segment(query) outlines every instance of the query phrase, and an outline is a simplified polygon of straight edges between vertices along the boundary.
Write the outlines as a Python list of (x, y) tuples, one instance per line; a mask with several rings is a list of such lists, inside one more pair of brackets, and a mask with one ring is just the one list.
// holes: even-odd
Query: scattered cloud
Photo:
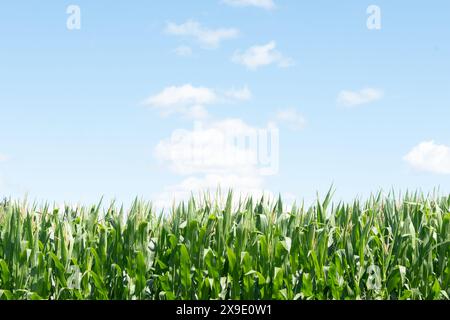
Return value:
[(252, 94), (250, 90), (247, 86), (239, 89), (231, 89), (220, 93), (213, 89), (205, 87), (196, 87), (190, 84), (186, 84), (181, 86), (173, 86), (165, 88), (159, 93), (150, 97), (144, 101), (144, 105), (151, 107), (160, 111), (161, 115), (166, 117), (175, 114), (180, 114), (188, 118), (199, 120), (207, 118), (209, 115), (206, 107), (215, 104), (226, 103), (243, 101), (247, 101), (252, 98)]
[(248, 7), (250, 6), (262, 8), (268, 10), (273, 9), (275, 8), (275, 4), (273, 0), (222, 0), (222, 2), (228, 5), (236, 7)]
[(267, 66), (272, 64), (276, 64), (280, 67), (284, 68), (292, 66), (295, 62), (290, 58), (286, 57), (280, 52), (276, 50), (276, 41), (272, 41), (264, 45), (256, 45), (251, 47), (244, 52), (238, 51), (235, 52), (232, 58), (232, 62), (246, 66), (249, 70), (255, 70), (263, 66)]
[(192, 20), (188, 20), (187, 22), (180, 24), (169, 22), (166, 27), (166, 32), (169, 34), (179, 36), (191, 37), (197, 40), (202, 46), (209, 48), (217, 48), (223, 40), (226, 40), (236, 38), (239, 34), (239, 30), (234, 28), (226, 28), (210, 29), (202, 26), (199, 22)]
[(359, 91), (353, 91), (345, 90), (340, 92), (337, 100), (339, 105), (347, 107), (354, 107), (371, 103), (379, 100), (383, 98), (384, 94), (382, 90), (377, 89), (373, 88), (365, 88)]
[(246, 101), (251, 100), (252, 96), (252, 93), (248, 87), (249, 86), (246, 86), (240, 89), (236, 89), (234, 88), (229, 90), (225, 92), (225, 97), (233, 100), (242, 101)]
[(184, 57), (191, 56), (192, 54), (192, 48), (188, 46), (178, 46), (174, 51), (176, 55)]
[(303, 115), (298, 112), (295, 108), (287, 108), (289, 109), (285, 109), (278, 111), (275, 118), (277, 123), (284, 124), (290, 129), (295, 131), (299, 131), (303, 129), (306, 125), (306, 120)]
[(413, 148), (403, 159), (413, 168), (419, 171), (429, 172), (439, 174), (450, 174), (450, 147), (445, 145), (435, 143), (435, 141), (427, 141), (421, 143)]
[(6, 155), (0, 154), (0, 162), (5, 162), (9, 159), (8, 158)]

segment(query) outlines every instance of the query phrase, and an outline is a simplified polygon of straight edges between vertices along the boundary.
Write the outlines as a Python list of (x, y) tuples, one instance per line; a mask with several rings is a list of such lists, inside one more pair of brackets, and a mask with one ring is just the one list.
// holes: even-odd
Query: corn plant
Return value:
[(193, 198), (176, 206), (168, 213), (156, 212), (151, 204), (136, 200), (128, 211), (114, 204), (110, 206), (72, 207), (57, 208), (47, 204), (39, 205), (5, 200), (0, 203), (0, 299), (101, 300), (130, 300), (134, 299), (169, 300), (247, 299), (251, 300), (338, 299), (450, 299), (450, 196), (427, 196), (417, 193), (397, 197), (380, 193), (364, 201), (356, 200), (352, 203), (331, 203), (331, 191), (324, 199), (307, 208), (303, 205), (285, 208), (281, 199), (274, 201), (256, 199), (234, 200), (231, 191), (226, 200), (211, 201), (209, 197)]

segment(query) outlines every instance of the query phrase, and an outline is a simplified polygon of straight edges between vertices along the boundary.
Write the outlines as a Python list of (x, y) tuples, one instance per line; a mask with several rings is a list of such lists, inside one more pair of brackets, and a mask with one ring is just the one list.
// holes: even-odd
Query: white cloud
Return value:
[(278, 111), (275, 118), (278, 123), (284, 124), (288, 126), (291, 130), (298, 131), (304, 129), (304, 128), (306, 124), (306, 120), (303, 115), (299, 113), (296, 109), (292, 108), (288, 108), (290, 109), (286, 109)]
[(255, 70), (260, 67), (269, 65), (276, 64), (280, 67), (285, 68), (293, 65), (294, 63), (292, 59), (284, 56), (282, 53), (276, 50), (276, 42), (272, 41), (264, 45), (259, 45), (253, 46), (248, 49), (244, 52), (236, 51), (232, 58), (233, 63), (241, 64), (245, 66), (251, 70)]
[(366, 88), (359, 91), (351, 91), (345, 90), (340, 92), (337, 100), (339, 105), (347, 107), (354, 107), (374, 102), (383, 98), (384, 94), (382, 90), (377, 89), (373, 88)]
[(209, 29), (203, 26), (195, 20), (190, 20), (182, 24), (178, 24), (171, 22), (168, 23), (166, 27), (166, 32), (169, 34), (179, 36), (193, 37), (204, 46), (210, 48), (214, 48), (218, 47), (223, 40), (231, 39), (236, 38), (239, 34), (239, 30), (234, 28), (227, 28)]
[(5, 155), (0, 154), (0, 162), (6, 162), (8, 159), (9, 158)]
[(439, 174), (450, 174), (450, 148), (449, 146), (437, 144), (433, 141), (427, 141), (421, 143), (413, 148), (403, 159), (413, 168), (417, 170)]
[(240, 7), (245, 7), (252, 6), (261, 8), (269, 10), (275, 8), (275, 3), (271, 0), (223, 0), (222, 2), (231, 6)]
[(262, 131), (270, 135), (271, 130), (277, 130), (273, 127), (259, 128), (251, 126), (239, 119), (228, 119), (205, 124), (197, 123), (194, 130), (176, 130), (170, 138), (161, 141), (155, 148), (155, 157), (170, 168), (172, 172), (184, 177), (180, 183), (166, 188), (164, 192), (157, 196), (158, 202), (170, 203), (174, 199), (182, 200), (188, 198), (190, 195), (208, 190), (215, 190), (219, 187), (224, 191), (231, 189), (238, 194), (245, 195), (262, 195), (264, 187), (265, 175), (277, 173), (279, 160), (278, 149), (278, 140), (274, 138), (269, 147), (266, 142), (265, 150), (258, 144), (253, 144), (255, 136), (260, 139)]
[(184, 57), (191, 56), (192, 54), (192, 48), (188, 46), (178, 46), (174, 51), (176, 55)]
[(252, 95), (250, 89), (246, 86), (240, 89), (233, 89), (220, 93), (213, 89), (205, 87), (195, 87), (190, 84), (186, 84), (181, 86), (173, 86), (165, 88), (159, 93), (150, 97), (144, 101), (144, 104), (160, 111), (162, 116), (169, 116), (175, 114), (180, 114), (186, 117), (197, 120), (206, 118), (209, 116), (207, 107), (213, 104), (226, 103), (237, 101), (246, 101), (251, 99)]
[(246, 101), (251, 100), (252, 96), (252, 91), (251, 93), (250, 89), (246, 86), (240, 89), (236, 89), (234, 88), (229, 90), (225, 92), (225, 97), (227, 97), (227, 98), (239, 101)]
[(207, 116), (205, 105), (209, 105), (217, 101), (216, 93), (211, 89), (204, 87), (195, 87), (190, 84), (186, 84), (181, 86), (173, 86), (166, 88), (161, 92), (147, 99), (144, 104), (159, 110), (163, 116), (168, 116), (177, 113), (187, 116), (194, 119), (201, 119)]

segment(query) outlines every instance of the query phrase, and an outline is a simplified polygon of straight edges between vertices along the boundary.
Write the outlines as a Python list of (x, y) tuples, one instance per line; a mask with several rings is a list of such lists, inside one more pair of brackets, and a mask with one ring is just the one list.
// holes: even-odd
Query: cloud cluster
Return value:
[(435, 141), (425, 141), (414, 147), (404, 158), (404, 159), (410, 166), (416, 170), (438, 174), (450, 174), (450, 147), (445, 145), (435, 143)]
[[(194, 38), (198, 42), (205, 48), (213, 49), (219, 47), (222, 41), (237, 38), (241, 32), (235, 28), (223, 28), (211, 29), (203, 26), (198, 22), (194, 20), (189, 20), (184, 23), (179, 24), (172, 22), (168, 22), (165, 29), (166, 33), (171, 35)], [(245, 50), (236, 50), (232, 56), (230, 61), (244, 66), (251, 70), (255, 70), (261, 67), (274, 64), (281, 68), (287, 68), (295, 64), (293, 59), (285, 56), (276, 49), (277, 45), (275, 41), (271, 41), (265, 44), (252, 46)], [(225, 0), (227, 4), (235, 6), (257, 6), (269, 9), (274, 7), (274, 3), (269, 0), (260, 1), (256, 0)], [(192, 55), (192, 48), (185, 45), (181, 45), (174, 50), (175, 54), (183, 57)]]
[(233, 54), (232, 60), (234, 63), (243, 65), (251, 70), (255, 70), (261, 67), (270, 65), (275, 64), (280, 67), (284, 68), (292, 66), (295, 62), (290, 58), (286, 57), (280, 52), (276, 48), (276, 41), (272, 41), (263, 45), (256, 45), (249, 48), (243, 52), (237, 51)]

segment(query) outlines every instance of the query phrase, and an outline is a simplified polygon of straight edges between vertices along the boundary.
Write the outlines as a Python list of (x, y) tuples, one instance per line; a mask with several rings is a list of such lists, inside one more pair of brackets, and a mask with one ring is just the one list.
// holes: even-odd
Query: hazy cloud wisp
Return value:
[(359, 91), (342, 90), (339, 94), (337, 100), (338, 104), (345, 107), (349, 107), (349, 108), (367, 104), (377, 101), (383, 98), (384, 94), (382, 90), (373, 88), (366, 88)]
[(209, 48), (217, 48), (223, 40), (231, 39), (236, 38), (239, 34), (239, 30), (235, 28), (226, 28), (210, 29), (203, 26), (198, 22), (193, 20), (189, 20), (186, 22), (181, 24), (177, 24), (172, 22), (167, 23), (166, 29), (166, 33), (177, 36), (191, 37), (197, 40), (202, 46)]
[(251, 70), (255, 70), (261, 67), (270, 65), (275, 64), (282, 68), (286, 68), (292, 66), (295, 62), (290, 58), (286, 57), (280, 52), (276, 48), (276, 41), (272, 41), (268, 43), (263, 45), (256, 45), (249, 48), (245, 52), (236, 51), (232, 57), (232, 60), (234, 63), (243, 65)]
[(404, 158), (404, 159), (410, 166), (416, 170), (420, 171), (433, 173), (438, 174), (450, 174), (450, 146), (435, 143), (435, 141), (427, 141), (421, 143), (413, 148)]
[(275, 8), (275, 4), (273, 0), (222, 0), (222, 2), (228, 5), (236, 7), (250, 7), (250, 6), (262, 8), (268, 10), (274, 9)]

